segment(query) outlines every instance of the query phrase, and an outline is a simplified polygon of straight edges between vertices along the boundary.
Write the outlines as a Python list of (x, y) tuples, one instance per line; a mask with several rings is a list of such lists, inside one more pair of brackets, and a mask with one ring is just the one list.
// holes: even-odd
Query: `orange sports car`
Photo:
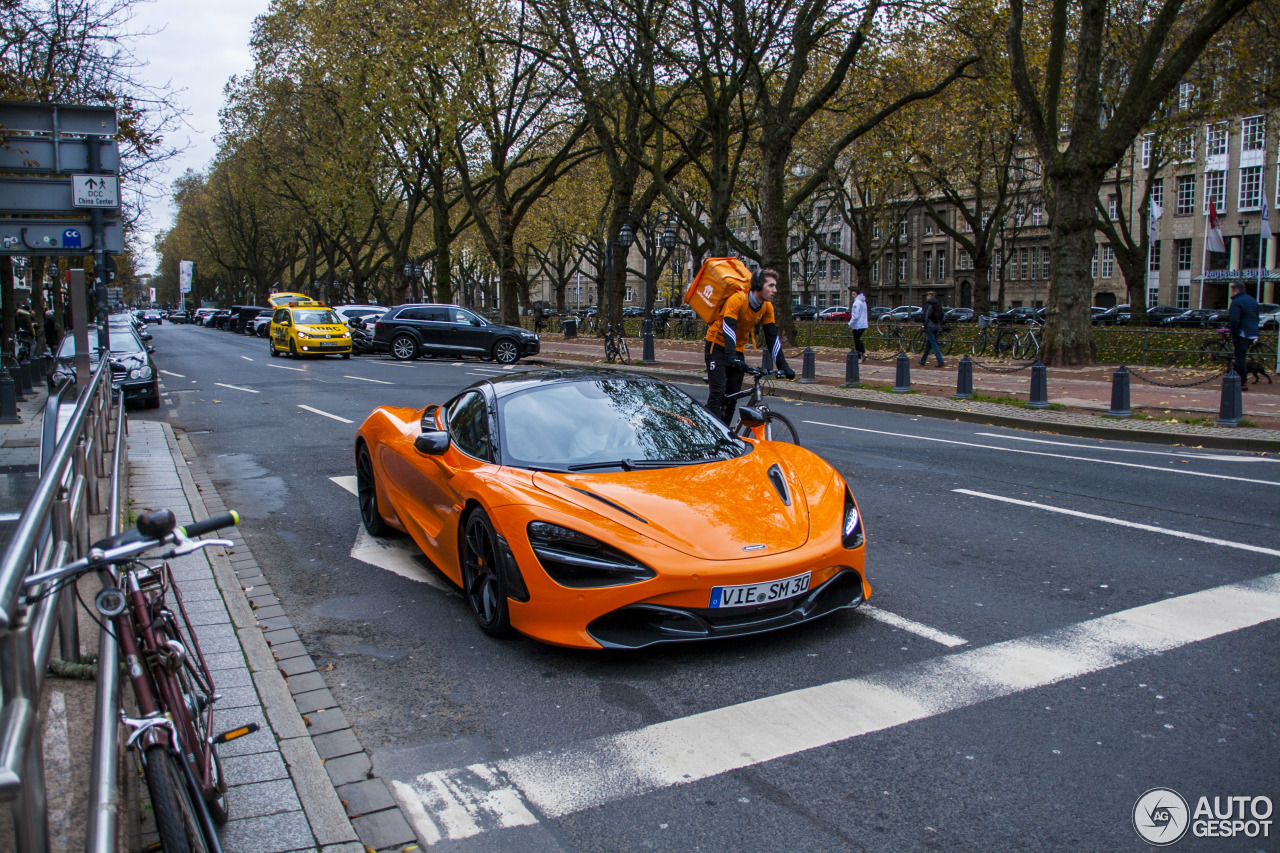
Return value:
[(738, 438), (681, 389), (657, 379), (601, 369), (538, 371), (479, 381), (445, 404), (416, 409), (380, 406), (360, 425), (355, 442), (358, 500), (363, 523), (375, 537), (406, 531), (438, 569), (460, 587), (482, 630), (494, 636), (516, 631), (551, 644), (588, 648), (639, 648), (661, 643), (730, 637), (775, 630), (861, 604), (872, 592), (864, 576), (865, 535), (856, 502), (842, 476), (818, 456), (794, 444)]

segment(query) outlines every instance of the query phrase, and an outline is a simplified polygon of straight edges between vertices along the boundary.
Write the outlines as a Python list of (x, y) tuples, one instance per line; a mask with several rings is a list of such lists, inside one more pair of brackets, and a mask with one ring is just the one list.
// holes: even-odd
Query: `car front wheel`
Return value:
[(411, 336), (402, 334), (397, 336), (391, 341), (390, 350), (393, 357), (398, 360), (413, 360), (417, 355), (417, 343)]
[(497, 534), (484, 510), (476, 509), (468, 516), (465, 524), (462, 554), (463, 593), (481, 629), (490, 636), (501, 637), (510, 634), (509, 613), (506, 584), (501, 572)]
[(358, 503), (362, 521), (367, 531), (374, 536), (383, 537), (392, 535), (395, 531), (383, 519), (378, 509), (375, 477), (370, 453), (367, 446), (362, 444), (357, 453), (357, 491)]
[(519, 349), (515, 342), (509, 339), (504, 338), (495, 343), (492, 350), (492, 358), (500, 364), (508, 365), (516, 363), (519, 358)]

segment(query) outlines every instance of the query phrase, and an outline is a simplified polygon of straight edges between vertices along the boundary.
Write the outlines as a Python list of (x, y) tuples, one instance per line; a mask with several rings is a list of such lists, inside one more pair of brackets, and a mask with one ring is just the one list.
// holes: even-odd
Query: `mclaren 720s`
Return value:
[(864, 531), (857, 503), (842, 476), (816, 454), (793, 444), (736, 437), (684, 391), (659, 379), (597, 369), (537, 371), (478, 381), (445, 404), (420, 408), (379, 407), (359, 426), (354, 449), (361, 520), (373, 536), (408, 533), (430, 561), (460, 588), (482, 631), (497, 636), (516, 631), (548, 643), (570, 647), (632, 649), (660, 644), (739, 636), (776, 630), (861, 604), (872, 592), (864, 574)]

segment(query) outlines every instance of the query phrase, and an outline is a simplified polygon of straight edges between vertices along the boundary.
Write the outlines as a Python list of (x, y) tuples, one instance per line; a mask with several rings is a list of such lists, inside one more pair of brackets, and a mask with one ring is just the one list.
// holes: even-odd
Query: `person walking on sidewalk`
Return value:
[(1236, 281), (1231, 284), (1232, 295), (1229, 311), (1229, 327), (1234, 348), (1235, 370), (1241, 381), (1241, 390), (1247, 390), (1247, 352), (1259, 336), (1259, 306), (1256, 300), (1245, 291), (1244, 282)]
[(926, 296), (926, 301), (923, 311), (923, 322), (925, 343), (920, 364), (924, 367), (931, 351), (935, 355), (938, 368), (944, 367), (943, 356), (937, 341), (937, 333), (941, 326), (944, 312), (936, 297), (935, 292), (929, 291)]
[(851, 289), (853, 296), (850, 311), (851, 316), (848, 325), (853, 335), (855, 348), (858, 354), (859, 361), (865, 359), (866, 348), (862, 341), (863, 334), (869, 326), (868, 310), (865, 297), (860, 291), (859, 287), (855, 285)]

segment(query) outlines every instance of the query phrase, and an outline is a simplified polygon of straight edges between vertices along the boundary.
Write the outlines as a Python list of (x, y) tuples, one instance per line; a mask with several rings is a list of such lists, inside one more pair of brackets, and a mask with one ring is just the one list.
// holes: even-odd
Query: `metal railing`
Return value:
[[(109, 533), (118, 532), (124, 425), (123, 396), (114, 405), (109, 360), (104, 357), (83, 391), (52, 452), (42, 446), (40, 479), (18, 523), (7, 551), (0, 558), (0, 689), (4, 698), (0, 713), (0, 802), (11, 803), (17, 851), (24, 853), (49, 850), (49, 834), (42, 740), (37, 724), (55, 628), (61, 637), (60, 650), (65, 660), (78, 661), (79, 647), (73, 587), (68, 586), (25, 607), (20, 602), (24, 577), (79, 558), (88, 550), (90, 516), (102, 512), (99, 482), (110, 475)], [(100, 648), (97, 707), (95, 719), (89, 850), (106, 851), (115, 847), (115, 769), (118, 758), (117, 728), (119, 701), (117, 650), (113, 639), (104, 632)], [(44, 412), (45, 420), (58, 419), (61, 394), (52, 394)], [(56, 427), (45, 426), (45, 442), (57, 437)]]

